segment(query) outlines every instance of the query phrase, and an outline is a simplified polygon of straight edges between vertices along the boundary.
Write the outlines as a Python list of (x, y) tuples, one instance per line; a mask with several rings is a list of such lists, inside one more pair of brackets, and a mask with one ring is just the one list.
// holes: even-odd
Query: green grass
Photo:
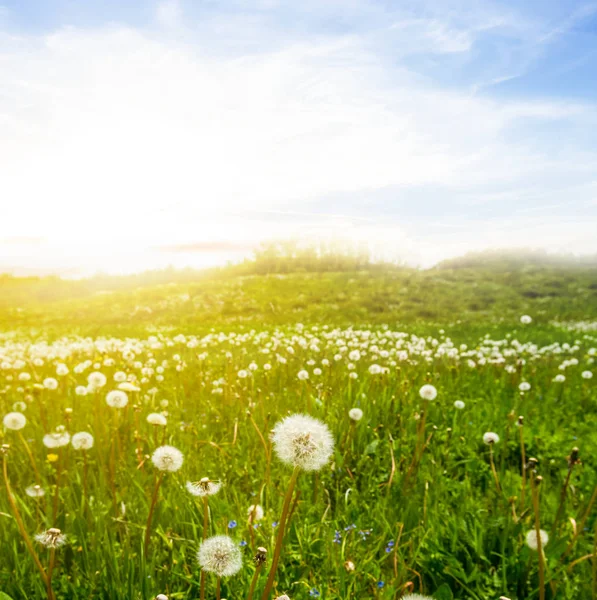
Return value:
[[(597, 334), (570, 331), (550, 324), (554, 320), (595, 320), (597, 313), (592, 271), (566, 272), (535, 267), (514, 272), (462, 269), (426, 272), (395, 271), (224, 277), (68, 299), (13, 301), (0, 312), (5, 335), (0, 344), (0, 361), (12, 364), (0, 370), (0, 410), (2, 415), (26, 403), (24, 430), (47, 494), (40, 502), (24, 494), (36, 478), (17, 432), (3, 430), (7, 467), (17, 505), (29, 535), (56, 526), (69, 536), (67, 545), (58, 550), (53, 586), (57, 598), (149, 599), (162, 592), (173, 598), (199, 598), (200, 571), (194, 556), (202, 538), (202, 506), (184, 489), (184, 482), (207, 476), (225, 482), (221, 492), (210, 499), (210, 534), (228, 533), (243, 546), (245, 564), (239, 575), (223, 581), (222, 598), (246, 598), (254, 568), (250, 558), (260, 544), (272, 552), (284, 493), (293, 470), (273, 456), (267, 479), (268, 430), (287, 413), (306, 412), (324, 421), (334, 434), (337, 447), (330, 463), (317, 474), (302, 473), (277, 577), (277, 594), (287, 593), (292, 600), (311, 598), (316, 589), (319, 599), (396, 598), (406, 589), (443, 599), (539, 599), (538, 555), (523, 542), (534, 521), (529, 487), (521, 504), (521, 452), (516, 417), (523, 414), (526, 455), (539, 460), (541, 527), (551, 533), (572, 447), (579, 446), (582, 465), (574, 466), (558, 527), (545, 548), (546, 598), (583, 599), (597, 598), (597, 561), (583, 558), (595, 552), (596, 506), (582, 522), (597, 484), (597, 377), (583, 379), (582, 371), (596, 370), (590, 350), (597, 346)], [(22, 540), (3, 482), (0, 486), (0, 589), (13, 598), (45, 598), (44, 585)], [(143, 538), (156, 472), (148, 457), (162, 442), (174, 445), (185, 454), (183, 469), (164, 478), (154, 516), (148, 555), (143, 556)], [(83, 455), (70, 446), (54, 451), (43, 447), (42, 436), (59, 425), (94, 434), (96, 446), (88, 452), (87, 511), (85, 508)], [(129, 394), (129, 405), (119, 412), (104, 402), (116, 371), (125, 371), (142, 389)], [(108, 385), (98, 393), (79, 398), (74, 391), (96, 369), (108, 376)], [(364, 352), (354, 369), (359, 378), (349, 379), (347, 351), (337, 360), (339, 337)], [(496, 488), (482, 435), (493, 430), (502, 438), (493, 450), (501, 491)], [(251, 539), (246, 509), (257, 501), (266, 515)], [(474, 350), (491, 359), (491, 344), (484, 336), (497, 341), (505, 363), (480, 362)], [(167, 410), (168, 427), (158, 430), (144, 420), (150, 412)], [(437, 401), (426, 404), (417, 393), (425, 382), (438, 388)], [(411, 343), (409, 358), (383, 355), (398, 343)], [(364, 419), (352, 426), (347, 414), (351, 407), (362, 407)], [(46, 376), (59, 379), (59, 390), (38, 389)], [(420, 439), (428, 441), (418, 464), (410, 468)], [(97, 344), (67, 335), (117, 337)], [(437, 354), (437, 347), (451, 348), (447, 338), (454, 340), (457, 355)], [(253, 361), (259, 368), (244, 379), (237, 375)], [(374, 363), (389, 368), (387, 373), (371, 374), (367, 368)], [(145, 370), (164, 364), (163, 381)], [(56, 363), (66, 363), (69, 375), (56, 376)], [(208, 576), (208, 598), (215, 598), (215, 579)], [(518, 317), (527, 312), (535, 319), (523, 328)], [(569, 552), (573, 531), (572, 518), (581, 531)], [(306, 383), (296, 377), (302, 368), (311, 372)], [(528, 380), (532, 390), (521, 394), (517, 385)], [(48, 553), (36, 544), (42, 563), (47, 566)], [(570, 357), (579, 360), (562, 371), (558, 367)], [(23, 370), (33, 375), (30, 382), (17, 381)], [(452, 407), (457, 398), (467, 403), (461, 412)], [(552, 381), (559, 372), (567, 376), (564, 384)], [(32, 365), (33, 356), (43, 356), (43, 366)], [(74, 369), (86, 360), (91, 363), (82, 373)], [(404, 342), (390, 332), (405, 331)]]

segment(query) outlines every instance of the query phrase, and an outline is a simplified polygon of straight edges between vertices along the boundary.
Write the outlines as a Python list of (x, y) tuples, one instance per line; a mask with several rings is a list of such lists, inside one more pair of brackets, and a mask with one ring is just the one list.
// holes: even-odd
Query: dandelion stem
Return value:
[(18, 528), (25, 543), (34, 561), (34, 562), (42, 577), (44, 584), (48, 585), (48, 578), (44, 568), (41, 563), (24, 526), (22, 519), (11, 490), (7, 467), (7, 458), (4, 454), (3, 461), (3, 474), (9, 503), (13, 511)]
[(536, 536), (539, 565), (539, 596), (540, 600), (545, 600), (545, 568), (540, 526), (539, 505), (539, 495), (537, 483), (531, 478), (532, 497), (534, 512), (534, 518)]
[(217, 577), (216, 590), (216, 600), (221, 600), (221, 578), (219, 577)]
[(523, 511), (525, 502), (526, 482), (526, 456), (524, 440), (523, 429), (522, 423), (519, 427), (519, 433), (521, 452), (521, 461), (522, 459), (521, 472), (522, 478), (521, 487), (520, 510)]
[(566, 477), (561, 491), (560, 502), (552, 528), (551, 533), (552, 537), (556, 532), (557, 526), (564, 508), (566, 497), (567, 491), (573, 468), (574, 468), (574, 463), (570, 463)]
[(283, 506), (282, 514), (279, 522), (275, 548), (270, 569), (263, 594), (260, 600), (268, 600), (270, 594), (272, 589), (282, 548), (287, 518), (292, 497), (298, 477), (300, 471), (298, 467), (295, 467), (285, 496)]
[(493, 444), (491, 444), (490, 447), (490, 463), (492, 472), (498, 493), (501, 493), (501, 488), (498, 475), (495, 466), (493, 455)]
[(49, 565), (47, 575), (47, 588), (48, 600), (52, 600), (55, 598), (52, 587), (51, 581), (55, 563), (55, 557), (56, 549), (51, 547), (50, 554)]
[[(203, 500), (204, 515), (203, 524), (203, 540), (207, 539), (208, 535), (209, 519), (209, 514), (208, 497), (204, 495)], [(206, 573), (202, 569), (200, 579), (200, 599), (205, 600)]]
[(25, 449), (37, 479), (37, 484), (41, 485), (41, 478), (39, 472), (37, 468), (36, 463), (29, 446), (29, 445), (19, 429), (18, 435)]
[(247, 600), (252, 600), (253, 596), (262, 566), (262, 564), (258, 564), (254, 573), (251, 583), (247, 598)]
[(58, 512), (59, 496), (60, 484), (61, 462), (60, 458), (61, 454), (60, 450), (58, 450), (58, 459), (56, 463), (56, 472), (55, 489), (53, 501), (53, 522), (56, 522)]
[(147, 521), (145, 533), (144, 550), (144, 556), (147, 556), (148, 549), (151, 532), (151, 527), (153, 515), (158, 496), (159, 489), (163, 478), (163, 474), (160, 474), (157, 478), (153, 493)]

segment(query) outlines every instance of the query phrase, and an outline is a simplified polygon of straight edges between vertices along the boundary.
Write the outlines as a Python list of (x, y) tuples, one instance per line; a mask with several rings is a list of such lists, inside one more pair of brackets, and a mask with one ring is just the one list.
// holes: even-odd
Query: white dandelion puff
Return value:
[(581, 373), (581, 377), (588, 380), (589, 378), (590, 380), (593, 376), (593, 374), (591, 371), (587, 370)]
[(182, 452), (173, 446), (165, 445), (156, 449), (152, 455), (151, 459), (154, 465), (158, 470), (168, 472), (174, 472), (179, 470), (183, 464), (184, 458)]
[(35, 535), (35, 540), (39, 543), (48, 548), (54, 549), (63, 546), (66, 542), (66, 535), (62, 533), (60, 529), (55, 528), (51, 528), (43, 532)]
[[(534, 529), (527, 532), (526, 537), (526, 542), (527, 546), (533, 550), (538, 550), (538, 542), (537, 533), (535, 529)], [(549, 536), (547, 532), (543, 530), (539, 530), (539, 534), (542, 548), (547, 544), (549, 540)]]
[(167, 419), (163, 414), (159, 413), (150, 413), (146, 419), (149, 424), (157, 426), (167, 426)]
[(242, 568), (242, 555), (239, 547), (230, 537), (222, 535), (207, 538), (200, 546), (197, 555), (197, 560), (204, 571), (213, 573), (220, 577), (228, 577), (236, 574)]
[(37, 484), (33, 484), (25, 488), (25, 493), (26, 491), (27, 496), (34, 498), (40, 498), (44, 496), (45, 495), (45, 491), (41, 486)]
[(272, 439), (275, 451), (281, 461), (287, 464), (309, 471), (318, 470), (328, 463), (334, 448), (334, 439), (327, 426), (322, 422), (308, 415), (296, 414), (288, 417), (277, 423), (272, 432)]
[(49, 390), (56, 390), (58, 387), (58, 382), (55, 378), (49, 377), (43, 380), (43, 387)]
[(102, 373), (98, 371), (90, 373), (87, 379), (89, 386), (95, 389), (101, 388), (105, 386), (107, 382), (107, 377)]
[(430, 401), (434, 401), (437, 396), (437, 389), (433, 385), (429, 384), (425, 384), (420, 388), (419, 393), (420, 397), (425, 400)]
[(55, 432), (44, 435), (43, 439), (43, 443), (46, 447), (50, 449), (62, 447), (68, 445), (70, 441), (70, 434), (64, 431), (55, 431)]
[(518, 387), (521, 392), (525, 392), (530, 390), (531, 389), (531, 385), (527, 382), (521, 382)]
[(363, 416), (363, 411), (359, 408), (351, 408), (348, 413), (349, 417), (351, 420), (356, 422), (361, 420)]
[(251, 523), (262, 520), (264, 517), (264, 510), (262, 506), (258, 504), (249, 506), (247, 510), (247, 514), (248, 518)]
[(461, 410), (465, 408), (465, 404), (464, 402), (460, 400), (456, 400), (454, 403), (454, 407), (459, 410)]
[(128, 403), (128, 396), (124, 391), (120, 390), (112, 390), (107, 394), (106, 398), (106, 402), (110, 407), (117, 408), (121, 408), (125, 407)]
[(86, 432), (78, 432), (73, 435), (71, 440), (71, 444), (74, 449), (81, 450), (87, 450), (92, 448), (94, 444), (94, 437), (90, 433)]
[(196, 482), (186, 481), (186, 487), (187, 491), (194, 496), (202, 497), (214, 495), (220, 491), (222, 484), (220, 481), (213, 481), (206, 477)]
[(483, 442), (488, 445), (491, 445), (499, 442), (500, 440), (499, 435), (493, 432), (485, 432), (483, 436)]
[(525, 325), (529, 324), (532, 322), (532, 318), (528, 315), (522, 315), (520, 318), (520, 322)]
[(5, 415), (3, 419), (3, 423), (6, 428), (12, 430), (17, 431), (25, 427), (27, 420), (23, 414), (19, 412), (10, 412)]

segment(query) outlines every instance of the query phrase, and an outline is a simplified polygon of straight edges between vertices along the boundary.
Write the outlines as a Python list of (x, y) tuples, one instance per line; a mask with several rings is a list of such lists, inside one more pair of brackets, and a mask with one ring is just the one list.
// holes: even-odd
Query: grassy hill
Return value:
[(127, 277), (98, 276), (87, 280), (72, 281), (55, 278), (19, 278), (4, 276), (0, 279), (0, 326), (3, 330), (38, 329), (59, 333), (101, 334), (106, 333), (136, 334), (152, 328), (173, 328), (200, 330), (213, 327), (277, 325), (299, 322), (335, 325), (394, 324), (484, 324), (516, 321), (523, 313), (531, 314), (536, 322), (597, 319), (597, 266), (587, 261), (533, 260), (533, 255), (517, 262), (506, 256), (486, 253), (443, 263), (432, 269), (422, 270), (401, 266), (346, 262), (339, 271), (329, 270), (326, 260), (311, 264), (309, 270), (296, 259), (279, 260), (268, 270), (261, 259), (240, 265), (206, 271), (168, 270)]

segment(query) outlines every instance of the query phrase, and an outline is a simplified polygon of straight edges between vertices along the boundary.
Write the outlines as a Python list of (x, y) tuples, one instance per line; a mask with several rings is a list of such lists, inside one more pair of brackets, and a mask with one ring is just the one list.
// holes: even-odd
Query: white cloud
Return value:
[[(89, 30), (65, 29), (43, 37), (5, 38), (0, 49), (0, 195), (12, 218), (0, 220), (0, 236), (45, 236), (62, 259), (87, 255), (102, 267), (101, 246), (108, 244), (116, 257), (161, 244), (231, 237), (252, 241), (305, 230), (301, 219), (283, 224), (265, 218), (246, 222), (226, 216), (254, 210), (297, 210), (333, 194), (362, 193), (364, 199), (372, 191), (394, 186), (405, 189), (428, 184), (475, 193), (485, 185), (521, 186), (540, 178), (546, 169), (566, 176), (595, 168), (595, 155), (581, 148), (561, 158), (551, 148), (516, 135), (520, 123), (574, 122), (594, 118), (593, 108), (576, 103), (493, 100), (439, 87), (404, 68), (390, 69), (362, 43), (360, 36), (323, 37), (285, 44), (280, 50), (241, 55), (218, 52), (217, 36), (183, 44), (158, 34), (122, 27)], [(439, 52), (467, 52), (473, 35), (430, 20), (421, 30)], [(181, 21), (180, 5), (173, 0), (157, 4), (156, 19), (164, 27), (176, 27)], [(349, 233), (396, 241), (396, 229), (378, 225)], [(422, 243), (419, 232), (398, 235), (407, 254)], [(354, 221), (323, 222), (324, 231), (351, 231)], [(112, 268), (119, 259), (112, 257), (103, 268)]]

